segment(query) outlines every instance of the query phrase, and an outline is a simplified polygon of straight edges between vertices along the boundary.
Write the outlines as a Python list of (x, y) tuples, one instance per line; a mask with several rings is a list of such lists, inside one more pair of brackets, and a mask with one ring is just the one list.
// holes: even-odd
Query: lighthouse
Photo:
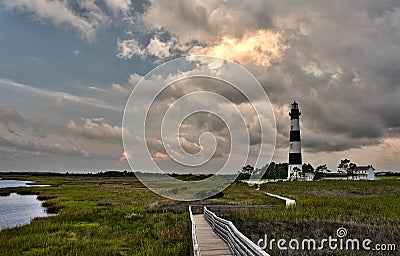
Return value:
[(300, 129), (300, 125), (299, 120), (301, 113), (299, 109), (298, 102), (297, 104), (295, 100), (291, 105), (291, 111), (289, 115), (291, 119), (290, 122), (290, 135), (289, 154), (288, 177), (289, 180), (296, 180), (300, 178), (300, 174), (302, 171), (302, 159), (301, 150)]

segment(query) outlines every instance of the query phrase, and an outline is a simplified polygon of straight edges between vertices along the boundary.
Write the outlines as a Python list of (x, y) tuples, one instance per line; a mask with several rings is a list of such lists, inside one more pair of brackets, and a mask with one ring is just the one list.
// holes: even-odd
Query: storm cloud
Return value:
[[(400, 24), (400, 3), (396, 1), (344, 1), (340, 0), (324, 2), (310, 0), (296, 1), (257, 1), (249, 3), (245, 1), (226, 2), (218, 4), (214, 1), (208, 1), (189, 6), (185, 1), (166, 7), (163, 1), (152, 0), (142, 18), (148, 28), (161, 30), (177, 37), (179, 42), (194, 42), (187, 52), (191, 54), (208, 53), (236, 61), (246, 66), (260, 81), (273, 103), (278, 126), (278, 135), (277, 147), (287, 148), (289, 124), (288, 115), (290, 102), (294, 100), (299, 102), (303, 114), (301, 118), (303, 147), (306, 151), (315, 154), (319, 152), (342, 152), (370, 146), (385, 145), (386, 138), (399, 138), (400, 118)], [(235, 46), (226, 43), (226, 39), (242, 46), (242, 51), (246, 52), (246, 59), (235, 53)], [(167, 8), (171, 14), (163, 20), (156, 14)], [(268, 45), (270, 52), (257, 50)], [(229, 91), (220, 87), (223, 95), (229, 95)], [(261, 32), (268, 40), (257, 37)], [(259, 62), (263, 58), (269, 62)]]
[[(400, 137), (400, 2), (396, 0), (338, 0), (326, 1), (310, 0), (288, 1), (256, 0), (252, 1), (240, 0), (228, 1), (208, 0), (195, 3), (189, 0), (179, 1), (150, 0), (136, 3), (129, 1), (44, 1), (40, 0), (30, 1), (17, 0), (0, 3), (5, 12), (33, 20), (35, 24), (49, 24), (69, 35), (77, 33), (81, 40), (94, 47), (104, 41), (112, 42), (95, 54), (107, 55), (132, 69), (122, 77), (109, 73), (114, 82), (92, 85), (97, 75), (83, 81), (64, 81), (60, 92), (49, 88), (38, 88), (27, 82), (19, 82), (10, 69), (4, 68), (10, 63), (0, 63), (1, 76), (8, 77), (1, 80), (5, 87), (23, 90), (32, 95), (45, 95), (63, 116), (59, 120), (43, 125), (35, 121), (32, 113), (24, 115), (17, 111), (19, 105), (2, 104), (0, 111), (3, 151), (11, 155), (10, 146), (24, 149), (55, 145), (55, 137), (66, 133), (66, 141), (84, 140), (78, 147), (91, 155), (104, 154), (110, 148), (109, 158), (118, 159), (122, 151), (121, 128), (122, 107), (131, 91), (147, 72), (173, 58), (190, 55), (205, 54), (225, 58), (243, 65), (258, 79), (271, 100), (277, 125), (277, 139), (274, 161), (287, 161), (290, 103), (296, 100), (301, 108), (301, 137), (306, 161), (315, 164), (327, 163), (333, 169), (342, 158), (356, 159), (364, 164), (377, 164), (379, 168), (397, 169), (400, 164), (394, 148)], [(244, 113), (251, 134), (250, 143), (256, 149), (262, 135), (250, 106), (244, 97), (230, 86), (214, 81), (192, 80), (171, 86), (161, 94), (150, 112), (161, 116), (176, 99), (195, 91), (213, 91), (228, 98)], [(229, 149), (229, 135), (222, 121), (210, 115), (200, 114), (187, 119), (182, 127), (180, 140), (184, 149), (193, 155), (200, 149), (199, 136), (203, 131), (211, 132), (218, 138), (219, 146), (216, 153), (219, 158), (227, 157)], [(160, 120), (152, 120), (147, 127), (149, 149), (160, 163), (168, 160), (160, 135)], [(18, 141), (14, 132), (29, 138), (25, 144), (10, 145)], [(101, 66), (93, 53), (81, 66), (96, 62), (96, 68)], [(117, 29), (107, 40), (101, 36), (112, 25)], [(144, 102), (151, 97), (144, 92), (140, 100)], [(83, 58), (85, 51), (80, 51), (74, 58)], [(106, 143), (105, 150), (98, 150), (101, 142)], [(43, 65), (47, 60), (41, 56), (36, 57), (44, 62), (34, 65)], [(98, 73), (109, 68), (106, 64)], [(18, 98), (8, 90), (7, 95)], [(64, 70), (75, 75), (76, 71)], [(86, 92), (91, 87), (93, 94)], [(40, 110), (46, 109), (47, 105), (43, 105)], [(75, 47), (66, 51), (74, 52)], [(75, 147), (68, 144), (70, 150)]]

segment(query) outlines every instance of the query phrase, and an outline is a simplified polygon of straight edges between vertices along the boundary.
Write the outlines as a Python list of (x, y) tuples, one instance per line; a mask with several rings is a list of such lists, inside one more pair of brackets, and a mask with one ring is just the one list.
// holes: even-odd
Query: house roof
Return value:
[(375, 170), (372, 165), (367, 165), (369, 166), (359, 166), (358, 165), (357, 170), (362, 171), (369, 170), (371, 167), (374, 171)]

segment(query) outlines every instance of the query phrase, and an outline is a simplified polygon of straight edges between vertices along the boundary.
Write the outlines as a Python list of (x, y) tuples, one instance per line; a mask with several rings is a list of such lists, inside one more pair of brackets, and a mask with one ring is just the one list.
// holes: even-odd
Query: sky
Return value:
[[(400, 170), (400, 2), (396, 0), (332, 0), (328, 1), (306, 0), (291, 1), (253, 0), (208, 0), (195, 2), (187, 0), (62, 0), (2, 0), (0, 7), (0, 170), (65, 171), (129, 170), (127, 160), (140, 153), (123, 150), (122, 131), (128, 135), (141, 128), (139, 123), (123, 129), (122, 121), (125, 105), (133, 89), (151, 71), (158, 66), (179, 57), (202, 55), (216, 56), (242, 65), (257, 79), (269, 97), (273, 115), (265, 120), (253, 120), (252, 103), (247, 101), (222, 82), (207, 80), (186, 81), (175, 84), (153, 103), (153, 118), (162, 116), (171, 102), (196, 90), (210, 90), (226, 97), (246, 116), (247, 127), (250, 132), (250, 157), (260, 148), (260, 124), (269, 123), (273, 129), (272, 119), (276, 120), (276, 145), (272, 159), (276, 162), (286, 162), (288, 158), (290, 102), (298, 101), (302, 114), (300, 120), (304, 162), (317, 166), (325, 163), (334, 172), (341, 159), (347, 158), (359, 165), (371, 164), (378, 170)], [(212, 115), (201, 113), (185, 119), (180, 135), (180, 142), (187, 153), (195, 154), (204, 149), (199, 140), (201, 133), (211, 132), (218, 143), (210, 169), (217, 168), (230, 154), (229, 130), (220, 119)], [(146, 127), (147, 145), (153, 159), (159, 164), (169, 166), (171, 158), (165, 148), (166, 142), (160, 141), (159, 122), (150, 120)], [(184, 70), (171, 74), (170, 78), (204, 68), (201, 63), (190, 70)], [(270, 157), (265, 157), (265, 165)]]

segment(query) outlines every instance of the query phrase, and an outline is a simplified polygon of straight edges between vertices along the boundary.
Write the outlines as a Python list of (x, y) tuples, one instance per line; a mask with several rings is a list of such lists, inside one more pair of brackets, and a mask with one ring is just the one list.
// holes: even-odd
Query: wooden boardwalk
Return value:
[(200, 251), (201, 256), (228, 256), (232, 255), (231, 251), (230, 251), (228, 246), (222, 239), (217, 236), (210, 226), (206, 221), (203, 214), (196, 214), (198, 215), (193, 215), (196, 226), (196, 233)]

